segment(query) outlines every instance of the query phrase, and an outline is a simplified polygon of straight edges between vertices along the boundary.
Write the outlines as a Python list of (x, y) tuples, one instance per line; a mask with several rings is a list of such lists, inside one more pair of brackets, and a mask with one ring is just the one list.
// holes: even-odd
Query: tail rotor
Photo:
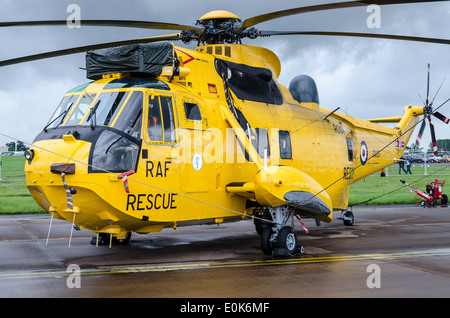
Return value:
[(431, 120), (431, 115), (437, 118), (446, 124), (449, 124), (450, 118), (449, 118), (436, 111), (434, 113), (432, 106), (435, 98), (437, 94), (442, 86), (442, 83), (441, 85), (436, 93), (436, 94), (431, 102), (429, 100), (429, 95), (430, 73), (430, 65), (428, 62), (427, 85), (427, 92), (426, 99), (424, 107), (424, 117), (416, 140), (416, 144), (419, 145), (425, 129), (426, 123), (425, 119), (427, 119), (430, 127), (431, 136), (432, 142), (432, 146), (434, 154), (437, 155), (438, 153), (437, 148), (437, 144), (434, 126)]

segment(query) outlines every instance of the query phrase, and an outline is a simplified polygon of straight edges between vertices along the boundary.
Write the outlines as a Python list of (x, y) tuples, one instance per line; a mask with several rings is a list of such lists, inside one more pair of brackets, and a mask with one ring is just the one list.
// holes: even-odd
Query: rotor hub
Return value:
[(240, 22), (240, 18), (236, 15), (235, 14), (225, 10), (215, 10), (205, 14), (201, 17), (200, 17), (198, 21), (213, 20), (218, 19), (222, 19), (222, 20), (226, 19), (228, 20), (232, 19), (239, 20)]
[[(258, 32), (255, 28), (251, 28), (251, 32), (242, 32), (240, 29), (242, 22), (238, 16), (228, 11), (222, 10), (217, 10), (206, 13), (195, 23), (203, 28), (203, 33), (194, 37), (190, 37), (197, 39), (199, 45), (204, 44), (236, 43), (240, 43), (243, 37), (249, 37), (253, 38), (257, 36)], [(188, 38), (191, 34), (184, 37)]]

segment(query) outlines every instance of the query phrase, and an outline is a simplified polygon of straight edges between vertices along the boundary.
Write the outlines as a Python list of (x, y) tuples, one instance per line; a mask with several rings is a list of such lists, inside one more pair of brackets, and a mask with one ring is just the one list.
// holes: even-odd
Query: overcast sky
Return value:
[[(287, 86), (292, 78), (300, 74), (308, 74), (316, 80), (319, 92), (321, 107), (332, 109), (339, 107), (353, 116), (365, 119), (401, 115), (405, 105), (422, 105), (419, 93), (425, 99), (427, 63), (431, 63), (430, 97), (432, 98), (442, 81), (447, 77), (435, 102), (436, 107), (450, 97), (450, 46), (446, 45), (388, 40), (314, 36), (279, 36), (254, 40), (244, 39), (244, 44), (264, 46), (274, 51), (280, 58), (282, 67), (279, 81)], [(274, 11), (315, 4), (334, 2), (305, 0), (254, 1), (230, 0), (217, 2), (209, 0), (129, 0), (125, 1), (107, 0), (85, 1), (67, 0), (0, 0), (0, 22), (13, 21), (67, 19), (70, 14), (66, 11), (70, 4), (77, 4), (81, 10), (81, 19), (111, 19), (156, 21), (193, 25), (198, 18), (210, 11), (220, 9), (231, 11), (243, 19)], [(0, 132), (30, 144), (46, 123), (66, 91), (87, 81), (84, 69), (84, 53), (0, 68)], [(396, 34), (450, 39), (450, 1), (419, 4), (394, 5), (381, 7), (380, 28), (370, 28), (366, 25), (369, 14), (365, 7), (304, 14), (275, 20), (257, 25), (260, 30), (287, 30), (344, 31)], [(93, 27), (69, 28), (65, 26), (40, 27), (9, 27), (0, 29), (1, 49), (0, 60), (77, 46), (177, 32), (168, 31), (110, 27)], [(449, 127), (436, 119), (434, 121), (438, 139), (450, 139)], [(431, 139), (428, 127), (422, 144), (426, 149)], [(438, 111), (450, 117), (450, 102)], [(14, 140), (0, 136), (0, 146)], [(179, 46), (186, 46), (181, 42), (175, 42)], [(417, 135), (417, 128), (411, 140)]]

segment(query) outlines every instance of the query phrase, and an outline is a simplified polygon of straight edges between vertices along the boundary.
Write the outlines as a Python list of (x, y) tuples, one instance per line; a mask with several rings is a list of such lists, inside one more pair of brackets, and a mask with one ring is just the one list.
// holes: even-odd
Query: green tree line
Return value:
[[(450, 151), (450, 139), (439, 139), (435, 142), (437, 142), (437, 145), (438, 151)], [(430, 147), (432, 150), (432, 145), (430, 142)]]
[[(17, 141), (17, 145), (16, 144), (15, 142), (10, 142), (5, 144), (6, 147), (8, 147), (8, 151), (25, 151), (29, 149), (27, 146), (26, 147), (22, 141)], [(17, 146), (17, 148), (15, 147)]]

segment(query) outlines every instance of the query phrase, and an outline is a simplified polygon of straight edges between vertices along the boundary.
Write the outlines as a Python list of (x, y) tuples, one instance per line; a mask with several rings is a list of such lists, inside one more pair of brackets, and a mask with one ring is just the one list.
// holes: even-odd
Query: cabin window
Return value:
[(269, 142), (268, 133), (267, 129), (263, 128), (257, 128), (255, 129), (256, 135), (256, 148), (258, 153), (261, 158), (264, 158), (264, 154), (266, 148), (267, 150), (267, 158), (271, 157), (270, 156), (270, 147)]
[(202, 120), (202, 117), (199, 106), (197, 104), (189, 103), (185, 102), (184, 104), (185, 114), (187, 119), (192, 120)]
[(109, 126), (112, 121), (116, 116), (128, 96), (129, 92), (108, 92), (101, 94), (92, 107), (90, 111), (83, 124), (84, 125), (88, 125), (92, 123), (95, 125)]
[(351, 138), (346, 138), (347, 145), (348, 159), (349, 162), (353, 162), (354, 158), (355, 160), (356, 152), (356, 146), (355, 142), (350, 139)]
[(95, 94), (86, 94), (81, 97), (78, 103), (73, 110), (65, 124), (65, 126), (69, 126), (78, 125), (83, 118), (86, 112), (93, 101), (95, 97)]
[(136, 91), (132, 93), (123, 110), (120, 114), (118, 118), (113, 127), (126, 133), (137, 139), (141, 139), (141, 129), (143, 106), (143, 92)]
[(153, 96), (149, 96), (148, 107), (147, 130), (148, 137), (152, 141), (163, 141), (169, 143), (175, 143), (175, 121), (172, 104), (172, 100), (170, 97), (162, 96)]
[(280, 158), (283, 159), (292, 159), (292, 151), (291, 144), (290, 135), (289, 131), (281, 130), (279, 132)]
[(46, 127), (46, 129), (56, 128), (60, 126), (63, 122), (67, 115), (69, 113), (73, 106), (77, 101), (79, 97), (79, 95), (74, 95), (70, 96), (65, 96), (61, 101), (57, 108), (53, 114)]

